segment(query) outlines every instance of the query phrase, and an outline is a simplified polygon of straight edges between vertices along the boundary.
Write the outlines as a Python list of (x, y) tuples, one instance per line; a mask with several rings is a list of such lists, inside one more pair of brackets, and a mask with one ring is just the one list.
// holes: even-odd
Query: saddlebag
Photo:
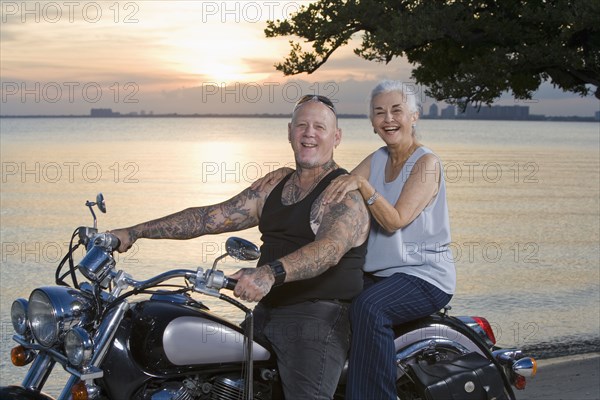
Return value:
[(504, 389), (504, 382), (496, 366), (488, 359), (476, 352), (472, 352), (451, 360), (432, 361), (431, 356), (421, 359), (409, 364), (409, 374), (414, 381), (421, 398), (428, 400), (504, 400), (508, 398)]

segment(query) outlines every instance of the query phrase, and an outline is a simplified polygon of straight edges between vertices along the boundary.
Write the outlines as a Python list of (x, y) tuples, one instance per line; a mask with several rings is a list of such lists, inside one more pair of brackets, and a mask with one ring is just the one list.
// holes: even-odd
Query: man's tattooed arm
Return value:
[[(316, 236), (315, 241), (280, 259), (284, 265), (286, 272), (286, 282), (311, 278), (319, 275), (338, 263), (342, 256), (352, 248), (360, 245), (366, 241), (369, 233), (369, 215), (359, 191), (350, 191), (342, 202), (329, 204), (324, 207), (323, 212)], [(321, 196), (315, 203), (321, 204)], [(321, 214), (317, 211), (315, 215)]]
[(201, 207), (194, 207), (154, 220), (142, 223), (128, 228), (111, 231), (122, 241), (118, 251), (125, 251), (139, 238), (156, 239), (191, 239), (207, 234), (216, 234), (241, 230), (258, 225), (258, 211), (264, 200), (264, 193), (247, 187), (244, 191), (223, 203)]

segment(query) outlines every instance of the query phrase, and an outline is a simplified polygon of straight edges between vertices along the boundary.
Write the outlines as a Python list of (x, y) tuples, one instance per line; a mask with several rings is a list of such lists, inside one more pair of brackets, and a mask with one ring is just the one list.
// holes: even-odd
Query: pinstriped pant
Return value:
[(427, 316), (439, 310), (449, 302), (452, 296), (423, 280), (400, 272), (386, 278), (381, 278), (365, 274), (365, 290), (353, 301), (350, 311), (350, 317), (352, 328), (352, 335), (346, 393), (346, 400), (380, 400), (397, 399), (395, 386), (396, 372), (393, 326)]

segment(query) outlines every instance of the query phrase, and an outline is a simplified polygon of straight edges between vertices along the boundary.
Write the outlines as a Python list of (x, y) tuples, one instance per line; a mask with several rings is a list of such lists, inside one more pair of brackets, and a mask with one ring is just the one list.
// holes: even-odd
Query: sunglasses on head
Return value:
[(323, 104), (327, 107), (337, 116), (336, 110), (334, 105), (330, 99), (324, 96), (320, 95), (304, 95), (297, 101), (295, 105), (294, 110), (295, 111), (302, 105), (310, 101), (314, 101), (319, 102)]

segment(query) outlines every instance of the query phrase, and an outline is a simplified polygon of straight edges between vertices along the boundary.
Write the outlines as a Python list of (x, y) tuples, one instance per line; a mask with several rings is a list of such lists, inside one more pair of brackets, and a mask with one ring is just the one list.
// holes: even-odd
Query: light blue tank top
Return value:
[[(442, 169), (442, 175), (438, 193), (431, 203), (423, 210), (415, 220), (405, 227), (391, 234), (387, 232), (372, 218), (364, 271), (383, 277), (400, 272), (415, 276), (429, 282), (448, 294), (454, 294), (456, 283), (456, 275), (453, 257), (449, 245), (451, 241), (445, 183)], [(409, 157), (395, 181), (385, 183), (385, 167), (389, 154), (386, 147), (379, 148), (372, 156), (369, 182), (391, 205), (396, 204), (405, 183), (418, 159), (425, 154), (432, 153), (430, 149), (421, 146)], [(414, 171), (423, 174), (429, 171)]]

